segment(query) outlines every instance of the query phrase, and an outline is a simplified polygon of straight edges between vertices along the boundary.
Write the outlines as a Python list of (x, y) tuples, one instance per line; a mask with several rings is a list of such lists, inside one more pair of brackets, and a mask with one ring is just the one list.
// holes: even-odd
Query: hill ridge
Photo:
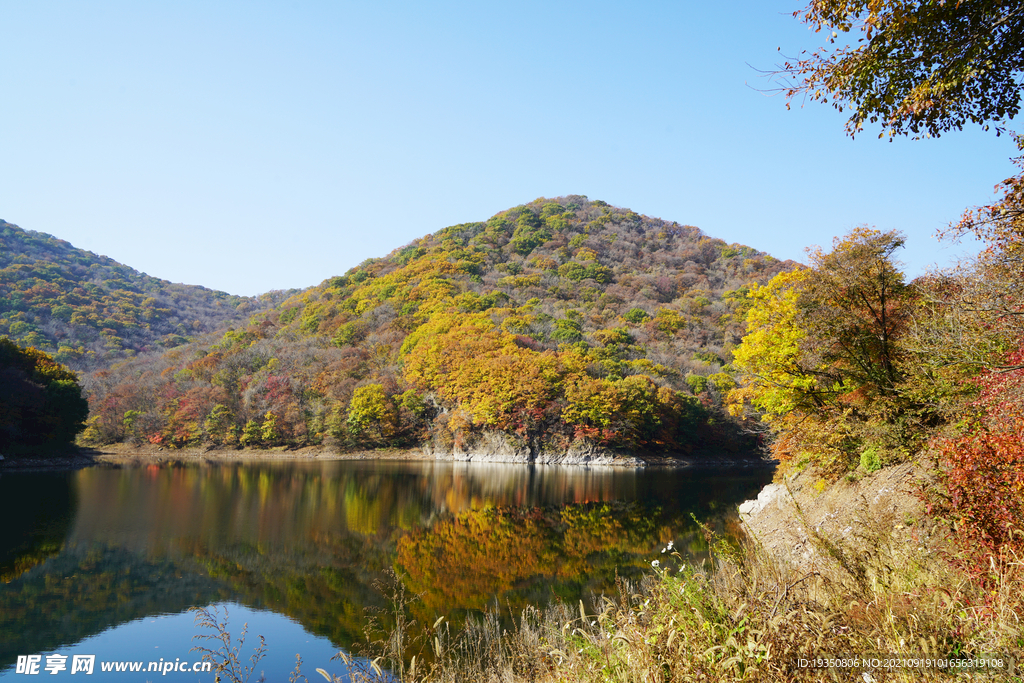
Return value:
[(60, 361), (77, 370), (92, 370), (135, 355), (178, 345), (242, 319), (271, 303), (275, 295), (258, 298), (237, 296), (196, 285), (177, 284), (142, 273), (111, 258), (81, 249), (48, 233), (31, 231), (0, 219), (0, 334), (22, 345), (37, 347), (52, 354)]

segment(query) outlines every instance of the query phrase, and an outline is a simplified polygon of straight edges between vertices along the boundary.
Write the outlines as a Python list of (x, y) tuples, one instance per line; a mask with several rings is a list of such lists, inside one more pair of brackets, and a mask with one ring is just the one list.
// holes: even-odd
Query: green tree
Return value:
[(847, 133), (854, 136), (867, 123), (881, 123), (883, 135), (938, 136), (947, 131), (960, 129), (968, 122), (984, 125), (1011, 119), (1019, 112), (1024, 62), (1024, 1), (1010, 0), (813, 0), (806, 9), (793, 15), (828, 37), (828, 44), (803, 57), (785, 62), (777, 73), (793, 79), (782, 88), (790, 99), (798, 96), (832, 104), (838, 111), (852, 110), (847, 123)]
[(245, 423), (239, 443), (246, 447), (257, 446), (261, 445), (261, 421), (250, 419)]
[(552, 238), (552, 233), (536, 215), (525, 209), (516, 220), (516, 227), (511, 239), (510, 243), (514, 251), (523, 256), (529, 255), (534, 249)]
[(235, 425), (235, 420), (233, 412), (226, 406), (222, 404), (215, 404), (206, 419), (205, 424), (206, 431), (209, 436), (215, 443), (224, 444), (232, 442), (237, 437), (237, 429)]
[(46, 454), (68, 448), (76, 435), (85, 428), (85, 420), (88, 414), (88, 403), (83, 397), (77, 376), (46, 353), (33, 348), (22, 348), (5, 337), (0, 337), (0, 451), (7, 454), (36, 453)]
[(699, 394), (706, 390), (708, 383), (707, 377), (699, 375), (690, 374), (684, 378), (694, 395)]
[(626, 312), (623, 317), (627, 322), (638, 325), (643, 323), (650, 319), (651, 316), (644, 309), (635, 307)]
[(555, 328), (550, 337), (556, 341), (562, 343), (571, 343), (579, 341), (582, 337), (582, 326), (580, 321), (574, 319), (567, 318), (554, 320)]

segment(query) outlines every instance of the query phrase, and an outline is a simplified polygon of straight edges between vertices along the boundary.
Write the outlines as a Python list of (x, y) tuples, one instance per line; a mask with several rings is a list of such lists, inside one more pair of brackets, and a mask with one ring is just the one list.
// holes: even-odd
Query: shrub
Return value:
[(640, 308), (632, 308), (623, 316), (624, 320), (633, 324), (641, 324), (651, 317), (646, 311)]
[(686, 376), (685, 380), (694, 394), (698, 394), (702, 393), (707, 389), (708, 381), (707, 377), (699, 375), (695, 375), (691, 374)]
[(866, 449), (861, 453), (860, 460), (860, 466), (865, 470), (870, 473), (877, 471), (882, 468), (882, 463), (876, 448), (871, 447)]

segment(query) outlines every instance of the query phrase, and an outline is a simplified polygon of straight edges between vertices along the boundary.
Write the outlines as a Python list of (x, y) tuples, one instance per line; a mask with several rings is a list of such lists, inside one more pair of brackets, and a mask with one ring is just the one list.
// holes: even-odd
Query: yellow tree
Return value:
[(843, 239), (837, 239), (830, 254), (817, 249), (811, 252), (812, 269), (777, 275), (767, 286), (752, 288), (749, 296), (754, 302), (748, 313), (748, 333), (734, 353), (735, 366), (746, 374), (746, 385), (729, 393), (730, 411), (739, 415), (747, 403), (757, 410), (777, 437), (773, 447), (780, 458), (809, 455), (830, 469), (842, 469), (856, 461), (857, 453), (883, 451), (886, 458), (901, 458), (920, 440), (923, 407), (903, 391), (905, 355), (899, 341), (906, 331), (911, 295), (891, 254), (903, 244), (902, 235), (859, 228)]
[(359, 387), (354, 391), (350, 402), (347, 420), (349, 430), (353, 435), (375, 439), (388, 439), (396, 432), (397, 412), (393, 402), (386, 393), (382, 385), (374, 383)]
[(747, 334), (733, 353), (735, 367), (745, 374), (748, 382), (744, 387), (732, 390), (729, 395), (730, 412), (739, 415), (745, 402), (750, 402), (770, 424), (794, 410), (811, 408), (822, 403), (815, 391), (816, 381), (815, 369), (804, 367), (801, 362), (800, 345), (808, 335), (806, 329), (799, 324), (797, 303), (801, 288), (809, 273), (805, 270), (781, 273), (763, 286), (754, 285), (747, 296), (754, 302), (747, 315)]

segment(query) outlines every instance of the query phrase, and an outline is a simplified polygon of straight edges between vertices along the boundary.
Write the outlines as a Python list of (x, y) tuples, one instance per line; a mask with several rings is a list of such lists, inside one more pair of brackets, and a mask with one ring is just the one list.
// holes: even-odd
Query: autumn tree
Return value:
[(810, 250), (811, 267), (799, 303), (803, 322), (811, 332), (805, 340), (803, 351), (810, 362), (819, 366), (819, 384), (823, 386), (842, 387), (841, 391), (853, 389), (875, 395), (893, 395), (901, 379), (897, 340), (905, 326), (909, 310), (906, 304), (910, 293), (893, 255), (906, 241), (897, 230), (883, 233), (859, 227), (842, 239), (835, 239), (832, 252), (826, 253), (819, 248)]
[[(851, 137), (867, 123), (879, 123), (883, 135), (937, 136), (970, 123), (986, 126), (995, 123), (999, 132), (1019, 112), (1024, 64), (1024, 2), (995, 0), (813, 0), (806, 9), (793, 15), (828, 37), (828, 45), (783, 64), (775, 75), (792, 79), (781, 88), (790, 99), (801, 96), (853, 111), (846, 128)], [(1007, 357), (998, 351), (1024, 331), (1018, 306), (1024, 272), (1024, 177), (1019, 173), (996, 186), (1001, 196), (996, 202), (966, 212), (962, 220), (948, 232), (954, 238), (971, 233), (987, 245), (979, 259), (968, 266), (929, 278), (919, 289), (934, 305), (928, 312), (930, 319), (918, 326), (918, 348), (923, 356), (939, 354), (945, 364), (986, 367)], [(1024, 150), (1024, 138), (1015, 135), (1019, 149)]]
[(812, 0), (806, 9), (793, 14), (827, 38), (827, 45), (781, 64), (775, 75), (789, 78), (782, 88), (788, 98), (803, 97), (831, 104), (840, 111), (851, 110), (846, 132), (854, 136), (867, 123), (880, 123), (883, 135), (937, 136), (970, 123), (983, 125), (1010, 120), (1020, 111), (1021, 73), (1024, 68), (1024, 3), (1019, 0)]
[[(805, 328), (799, 324), (797, 301), (808, 273), (805, 269), (778, 275), (765, 285), (752, 287), (748, 296), (754, 303), (747, 315), (747, 333), (740, 346), (733, 351), (734, 365), (747, 375), (749, 385), (733, 391), (731, 399), (735, 407), (737, 401), (749, 400), (768, 422), (797, 410), (812, 410), (823, 402), (815, 398), (816, 368), (807, 366), (801, 354), (801, 344), (808, 334)], [(708, 382), (705, 377), (690, 383), (702, 391)]]
[(350, 432), (355, 435), (360, 436), (374, 443), (378, 443), (393, 436), (397, 429), (397, 412), (392, 398), (387, 395), (382, 385), (374, 383), (356, 389), (350, 402), (347, 421)]
[(952, 434), (935, 440), (934, 449), (939, 466), (936, 487), (930, 490), (930, 510), (948, 521), (958, 531), (951, 537), (960, 550), (953, 559), (991, 588), (999, 588), (997, 578), (990, 571), (993, 556), (1021, 557), (1024, 547), (1024, 444), (1024, 343), (1018, 342), (1017, 346), (1001, 359), (1001, 368), (988, 368), (967, 382), (977, 390), (976, 396), (961, 410), (961, 419)]
[(816, 458), (828, 468), (843, 469), (855, 461), (857, 454), (867, 448), (882, 448), (893, 458), (903, 457), (919, 434), (905, 424), (916, 407), (902, 392), (904, 373), (900, 337), (905, 333), (912, 296), (892, 255), (903, 243), (902, 234), (861, 228), (834, 242), (832, 251), (812, 250), (810, 270), (781, 274), (764, 287), (752, 287), (749, 297), (755, 302), (748, 313), (748, 334), (734, 353), (735, 365), (747, 375), (747, 385), (730, 393), (734, 414), (745, 401), (757, 408), (777, 435), (776, 452), (782, 457), (804, 456)]
[[(1020, 303), (1024, 300), (1024, 176), (1019, 174), (997, 184), (998, 199), (992, 204), (967, 210), (959, 223), (947, 230), (947, 236), (956, 239), (970, 234), (985, 246), (976, 259), (946, 271), (934, 274), (923, 283), (937, 324), (922, 328), (921, 347), (951, 363), (970, 366), (974, 369), (1009, 370), (1016, 366), (1006, 366), (1005, 349), (1014, 347), (1024, 335), (1024, 312)], [(1024, 136), (1017, 136), (1018, 148), (1024, 152)], [(1024, 156), (1015, 159), (1016, 165), (1024, 170)]]
[[(946, 409), (956, 421), (953, 433), (937, 440), (935, 450), (940, 466), (932, 509), (956, 527), (961, 563), (979, 578), (997, 588), (989, 571), (993, 555), (1019, 557), (1024, 548), (1020, 529), (1024, 529), (1024, 396), (1024, 179), (1020, 174), (999, 184), (1000, 198), (993, 204), (966, 212), (960, 223), (952, 228), (952, 235), (974, 234), (985, 246), (975, 260), (925, 279), (921, 284), (927, 306), (914, 332), (922, 367), (943, 380), (929, 385), (947, 388)], [(1024, 150), (1024, 138), (1018, 136), (1018, 146)]]

